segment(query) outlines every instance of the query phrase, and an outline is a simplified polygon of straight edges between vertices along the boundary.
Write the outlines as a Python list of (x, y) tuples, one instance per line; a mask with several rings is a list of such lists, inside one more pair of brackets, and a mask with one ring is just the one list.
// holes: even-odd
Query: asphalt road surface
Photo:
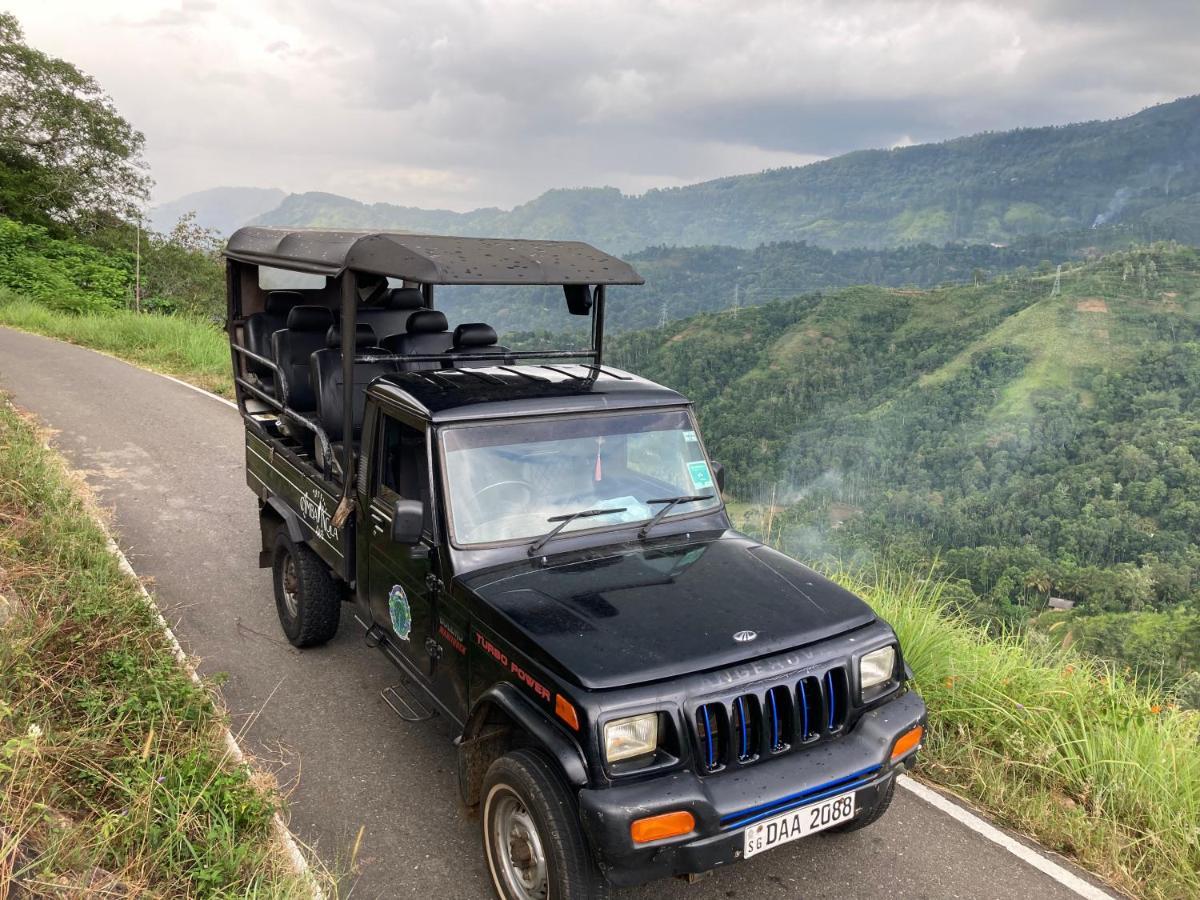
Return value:
[[(355, 872), (344, 880), (341, 892), (359, 898), (399, 897), (490, 898), (477, 821), (468, 821), (458, 804), (451, 728), (443, 719), (408, 725), (381, 701), (380, 690), (400, 680), (391, 664), (364, 644), (360, 627), (346, 614), (336, 639), (324, 648), (299, 652), (286, 643), (277, 622), (268, 572), (257, 567), (258, 531), (255, 498), (244, 482), (242, 424), (236, 410), (191, 389), (100, 354), (44, 338), (0, 329), (0, 387), (57, 433), (53, 440), (94, 488), (103, 506), (110, 509), (118, 540), (203, 674), (227, 673), (223, 694), (244, 749), (276, 769), (290, 792), (290, 828), (331, 866), (344, 868), (359, 828), (364, 829)], [(1065, 900), (1079, 895), (907, 791), (898, 791), (892, 809), (881, 822), (856, 834), (814, 837), (782, 847), (692, 884), (675, 879), (620, 893), (621, 900), (789, 897), (824, 898), (987, 898), (991, 900)]]

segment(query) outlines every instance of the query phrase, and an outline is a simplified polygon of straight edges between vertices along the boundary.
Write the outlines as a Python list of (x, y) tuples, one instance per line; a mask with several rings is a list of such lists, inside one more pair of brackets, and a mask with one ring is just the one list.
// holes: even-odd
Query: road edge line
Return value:
[(1035, 851), (964, 807), (938, 792), (906, 775), (897, 777), (898, 784), (915, 796), (938, 809), (969, 829), (1006, 850), (1026, 863), (1078, 895), (1089, 900), (1114, 900), (1115, 895), (1092, 884), (1050, 859)]
[[(172, 629), (163, 616), (154, 599), (115, 540), (108, 526), (96, 511), (92, 510), (92, 517), (105, 536), (108, 551), (117, 561), (119, 569), (136, 583), (142, 599), (149, 609), (166, 638), (175, 659), (197, 686), (207, 691), (201, 678), (184, 651)], [(298, 843), (278, 811), (272, 816), (272, 829), (275, 838), (282, 846), (294, 871), (309, 885), (311, 900), (327, 900), (327, 895), (320, 885)], [(239, 764), (249, 765), (248, 759), (228, 725), (222, 725), (222, 731), (227, 753)]]

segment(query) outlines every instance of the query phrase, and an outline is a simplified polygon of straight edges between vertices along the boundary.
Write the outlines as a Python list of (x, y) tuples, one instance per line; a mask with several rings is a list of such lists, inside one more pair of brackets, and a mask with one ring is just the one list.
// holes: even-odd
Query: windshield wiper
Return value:
[(578, 519), (625, 512), (628, 508), (587, 509), (569, 514), (550, 517), (546, 521), (560, 523), (529, 547), (528, 555), (533, 556), (548, 542), (558, 535), (567, 525)]
[(651, 529), (663, 519), (676, 505), (712, 499), (713, 493), (701, 495), (685, 495), (671, 498), (653, 499), (645, 501), (646, 505), (652, 505), (665, 504), (662, 509), (657, 512), (638, 532), (638, 539), (645, 539)]

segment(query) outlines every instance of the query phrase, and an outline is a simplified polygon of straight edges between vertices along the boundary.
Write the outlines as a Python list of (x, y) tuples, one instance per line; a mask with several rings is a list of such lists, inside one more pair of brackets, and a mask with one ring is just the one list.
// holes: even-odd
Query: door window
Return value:
[(378, 495), (385, 500), (404, 499), (421, 501), (425, 514), (424, 524), (427, 531), (430, 523), (429, 510), (428, 471), (425, 432), (385, 415), (382, 419), (382, 433), (378, 485)]

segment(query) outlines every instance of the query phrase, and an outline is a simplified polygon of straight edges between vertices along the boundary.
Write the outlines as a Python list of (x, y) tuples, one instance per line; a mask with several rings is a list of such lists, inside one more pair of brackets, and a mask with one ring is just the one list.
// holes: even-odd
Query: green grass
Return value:
[(178, 377), (226, 397), (233, 396), (229, 345), (225, 334), (212, 324), (184, 316), (150, 315), (126, 311), (80, 314), (53, 310), (0, 288), (0, 325), (44, 335), (105, 352), (150, 369)]
[(837, 579), (863, 596), (896, 628), (918, 688), (930, 708), (930, 727), (919, 775), (974, 800), (1002, 822), (1074, 858), (1135, 896), (1178, 899), (1200, 897), (1200, 712), (1177, 710), (1169, 698), (1139, 687), (1126, 674), (1069, 651), (1014, 636), (997, 639), (956, 616), (940, 598), (941, 585), (918, 576), (886, 573), (863, 578), (841, 572)]
[(196, 684), (178, 663), (135, 580), (122, 573), (93, 517), (58, 456), (47, 449), (35, 427), (0, 397), (0, 887), (16, 882), (32, 896), (293, 897), (306, 895), (304, 881), (291, 871), (270, 827), (278, 799), (267, 778), (230, 758), (223, 742), (223, 716), (209, 690)]

